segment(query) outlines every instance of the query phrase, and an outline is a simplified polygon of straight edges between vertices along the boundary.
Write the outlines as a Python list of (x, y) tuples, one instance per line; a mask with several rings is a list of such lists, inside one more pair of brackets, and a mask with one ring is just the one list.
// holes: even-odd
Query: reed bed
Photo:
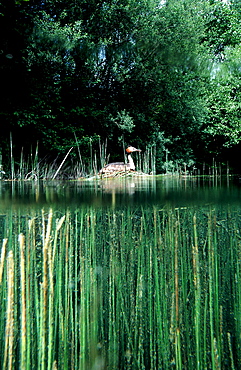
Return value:
[(97, 209), (90, 207), (65, 211), (37, 210), (29, 214), (11, 211), (0, 215), (0, 233), (2, 240), (0, 267), (0, 368), (7, 369), (140, 369), (241, 369), (241, 313), (241, 209), (189, 208), (153, 207), (145, 208)]
[[(10, 156), (8, 156), (9, 163), (6, 163), (7, 160), (0, 155), (0, 179), (32, 181), (63, 179), (61, 180), (74, 179), (82, 179), (97, 176), (100, 169), (104, 167), (109, 162), (111, 150), (107, 148), (107, 139), (104, 143), (100, 141), (93, 143), (91, 137), (88, 144), (89, 148), (89, 153), (82, 157), (78, 139), (74, 133), (75, 140), (75, 144), (55, 159), (45, 158), (39, 158), (39, 147), (37, 142), (35, 150), (31, 147), (30, 154), (26, 154), (22, 148), (21, 152), (14, 155), (14, 147), (12, 137), (10, 134)], [(144, 152), (136, 157), (137, 163), (137, 171), (156, 175), (156, 146), (151, 147), (146, 147)], [(124, 149), (123, 161), (127, 163), (127, 158)], [(124, 176), (123, 172), (115, 175)], [(125, 149), (126, 145), (123, 141), (123, 146)], [(3, 159), (4, 159), (4, 167), (3, 164)]]

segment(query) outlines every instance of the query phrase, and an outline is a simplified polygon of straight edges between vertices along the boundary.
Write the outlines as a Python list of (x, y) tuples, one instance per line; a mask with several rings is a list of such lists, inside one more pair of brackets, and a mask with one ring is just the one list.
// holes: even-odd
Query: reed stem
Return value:
[(2, 278), (4, 265), (6, 253), (6, 248), (8, 240), (8, 239), (4, 238), (6, 239), (3, 239), (3, 242), (1, 251), (0, 268), (0, 284), (2, 284)]
[(4, 369), (22, 368), (27, 369), (101, 369), (108, 368), (128, 370), (134, 369), (167, 370), (171, 368), (196, 370), (207, 369), (221, 369), (224, 365), (233, 370), (239, 368), (240, 333), (241, 271), (240, 213), (207, 207), (202, 209), (163, 207), (94, 208), (82, 205), (74, 210), (49, 212), (36, 210), (26, 215), (10, 210), (0, 225), (2, 235), (8, 237), (3, 240), (0, 264), (0, 296), (2, 304), (0, 308), (0, 367)]
[(8, 290), (7, 299), (6, 322), (5, 337), (5, 349), (4, 354), (3, 369), (13, 370), (14, 361), (14, 329), (14, 264), (13, 251), (9, 251), (7, 259), (7, 286)]
[(25, 243), (24, 236), (22, 233), (19, 235), (20, 257), (20, 276), (21, 288), (20, 286), (21, 292), (21, 347), (20, 368), (22, 369), (26, 369), (26, 356), (27, 340), (26, 331), (27, 333), (26, 326), (26, 273), (25, 252)]

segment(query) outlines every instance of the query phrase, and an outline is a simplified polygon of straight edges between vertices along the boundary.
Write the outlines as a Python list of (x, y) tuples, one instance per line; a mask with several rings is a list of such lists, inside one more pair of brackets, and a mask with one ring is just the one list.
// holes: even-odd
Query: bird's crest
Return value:
[(139, 152), (142, 150), (138, 149), (134, 148), (136, 147), (130, 146), (126, 149), (126, 151), (128, 154), (134, 152), (138, 151)]

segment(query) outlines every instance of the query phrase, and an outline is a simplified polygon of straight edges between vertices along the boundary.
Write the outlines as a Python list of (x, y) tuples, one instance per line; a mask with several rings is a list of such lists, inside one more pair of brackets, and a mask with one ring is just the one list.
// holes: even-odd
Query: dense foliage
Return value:
[[(238, 1), (204, 0), (87, 0), (30, 0), (0, 1), (0, 67), (1, 89), (0, 112), (2, 154), (9, 153), (9, 138), (11, 132), (16, 153), (23, 147), (27, 151), (38, 144), (42, 156), (49, 155), (54, 157), (58, 153), (66, 153), (70, 147), (77, 147), (83, 156), (89, 156), (89, 142), (95, 145), (108, 139), (108, 151), (113, 151), (112, 159), (121, 154), (123, 140), (143, 149), (156, 144), (158, 171), (162, 171), (168, 154), (168, 163), (191, 163), (211, 162), (215, 157), (220, 161), (230, 160), (240, 147), (241, 132), (240, 115), (241, 92), (240, 75), (240, 54), (241, 28), (240, 7)], [(77, 148), (71, 155), (77, 155)]]

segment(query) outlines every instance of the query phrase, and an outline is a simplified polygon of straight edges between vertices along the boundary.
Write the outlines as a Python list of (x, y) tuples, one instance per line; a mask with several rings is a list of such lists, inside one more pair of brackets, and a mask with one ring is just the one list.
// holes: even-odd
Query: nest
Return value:
[(131, 170), (125, 170), (121, 171), (112, 171), (106, 172), (102, 174), (98, 174), (99, 178), (125, 178), (129, 177), (144, 176), (149, 176), (149, 175), (142, 172), (139, 172)]

